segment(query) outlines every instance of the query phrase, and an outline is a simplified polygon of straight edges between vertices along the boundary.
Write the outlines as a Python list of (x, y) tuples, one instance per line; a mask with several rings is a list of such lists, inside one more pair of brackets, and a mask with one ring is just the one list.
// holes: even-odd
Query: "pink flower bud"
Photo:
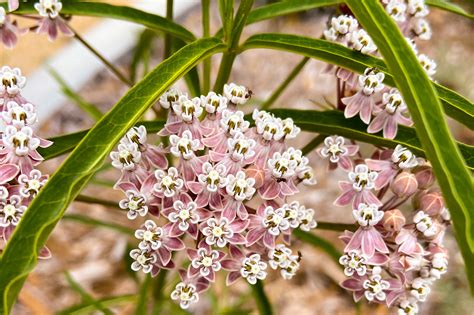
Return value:
[(254, 187), (256, 188), (260, 188), (263, 184), (265, 179), (265, 173), (263, 169), (258, 167), (258, 166), (253, 165), (244, 170), (245, 171), (246, 177), (255, 179), (255, 183)]
[(419, 166), (414, 169), (414, 173), (418, 182), (418, 185), (420, 189), (426, 189), (433, 185), (435, 178), (431, 167), (427, 165), (421, 165), (423, 166)]
[(444, 202), (443, 198), (439, 192), (428, 192), (426, 193), (421, 195), (419, 199), (419, 208), (429, 215), (434, 216), (440, 213), (440, 212), (444, 206)]
[(406, 220), (405, 217), (400, 210), (396, 209), (391, 209), (393, 210), (386, 211), (382, 220), (382, 224), (385, 230), (393, 232), (396, 231), (396, 232), (400, 231), (405, 224)]
[(408, 172), (403, 172), (396, 176), (391, 185), (391, 188), (394, 193), (399, 197), (405, 197), (409, 196), (413, 194), (417, 191), (418, 187), (418, 183), (416, 178), (415, 175)]

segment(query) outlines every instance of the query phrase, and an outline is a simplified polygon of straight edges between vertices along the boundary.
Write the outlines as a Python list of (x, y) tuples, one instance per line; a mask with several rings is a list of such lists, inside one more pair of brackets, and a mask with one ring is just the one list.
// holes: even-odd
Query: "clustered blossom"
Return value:
[(8, 5), (8, 12), (2, 7), (0, 7), (0, 39), (4, 46), (10, 49), (14, 47), (18, 40), (18, 36), (27, 33), (29, 29), (34, 30), (39, 34), (47, 34), (49, 41), (54, 41), (60, 32), (66, 36), (73, 36), (74, 34), (68, 25), (66, 20), (60, 15), (62, 8), (62, 2), (59, 0), (40, 0), (33, 5), (39, 17), (32, 17), (37, 20), (37, 24), (27, 29), (22, 29), (18, 27), (16, 21), (11, 19), (11, 13), (19, 8), (19, 0), (9, 0)]
[[(338, 109), (344, 110), (345, 117), (350, 118), (358, 115), (363, 122), (368, 125), (367, 132), (376, 133), (383, 131), (383, 137), (391, 139), (395, 138), (399, 125), (412, 126), (412, 122), (406, 105), (398, 89), (386, 87), (383, 82), (385, 74), (374, 68), (367, 68), (361, 76), (343, 68), (337, 68), (334, 73), (342, 83), (339, 93), (343, 96)], [(431, 78), (435, 75), (437, 64), (426, 55), (418, 52), (414, 40), (429, 40), (431, 36), (431, 30), (426, 18), (429, 11), (423, 0), (382, 0), (385, 10), (399, 26), (416, 55), (421, 65), (427, 74)], [(376, 54), (377, 48), (367, 32), (360, 27), (356, 19), (348, 14), (331, 18), (328, 29), (323, 32), (324, 39), (341, 44), (365, 54)], [(328, 66), (325, 72), (332, 73), (334, 66)]]
[[(339, 182), (342, 192), (334, 204), (340, 206), (351, 206), (353, 217), (357, 227), (355, 231), (345, 231), (340, 237), (345, 244), (344, 254), (339, 260), (348, 279), (341, 283), (342, 287), (352, 292), (356, 301), (364, 297), (371, 302), (397, 307), (399, 314), (416, 314), (419, 309), (418, 304), (426, 300), (433, 282), (447, 272), (448, 256), (443, 240), (446, 229), (450, 224), (449, 212), (444, 206), (443, 198), (434, 186), (434, 177), (429, 163), (422, 158), (418, 158), (407, 148), (399, 145), (394, 149), (376, 150), (370, 159), (362, 160), (361, 155), (346, 165), (355, 165), (352, 170), (335, 163), (333, 169), (339, 167), (347, 172), (348, 181)], [(334, 158), (336, 152), (343, 157), (349, 158), (343, 149), (345, 141), (342, 137), (332, 136), (327, 138), (319, 152), (322, 158)], [(412, 211), (401, 212), (400, 208), (403, 204)], [(288, 255), (284, 249), (280, 249), (277, 256)]]
[[(37, 148), (44, 148), (50, 146), (52, 142), (38, 137), (33, 130), (33, 126), (37, 121), (37, 108), (21, 96), (21, 92), (26, 83), (26, 79), (21, 73), (21, 69), (4, 66), (0, 70), (0, 121), (6, 126), (4, 131), (0, 133), (0, 238), (6, 243), (26, 211), (28, 206), (47, 182), (48, 176), (43, 174), (36, 168), (43, 160), (42, 156), (37, 152)], [(48, 249), (44, 248), (39, 254), (41, 258), (47, 258), (50, 254)]]
[[(287, 141), (296, 137), (301, 130), (289, 119), (281, 119), (268, 112), (255, 110), (251, 116), (256, 126), (252, 127), (238, 106), (246, 103), (251, 96), (251, 92), (246, 88), (232, 83), (224, 86), (223, 96), (212, 92), (205, 96), (191, 98), (175, 89), (170, 89), (160, 97), (159, 105), (168, 112), (167, 122), (158, 135), (169, 138), (169, 145), (165, 147), (147, 144), (145, 127), (141, 126), (132, 128), (120, 142), (117, 151), (111, 153), (112, 165), (123, 173), (115, 186), (124, 192), (125, 197), (120, 203), (120, 207), (127, 211), (128, 218), (132, 220), (151, 214), (162, 223), (148, 219), (135, 235), (140, 242), (138, 248), (131, 251), (130, 255), (133, 259), (132, 269), (155, 275), (162, 269), (178, 269), (172, 257), (172, 252), (186, 250), (190, 263), (187, 271), (180, 270), (181, 279), (170, 297), (178, 301), (183, 309), (199, 300), (199, 293), (207, 289), (221, 270), (228, 270), (227, 285), (243, 277), (250, 285), (266, 278), (269, 268), (278, 269), (283, 278), (291, 279), (300, 267), (300, 255), (294, 255), (289, 247), (292, 231), (299, 228), (307, 232), (316, 227), (314, 212), (298, 202), (287, 200), (299, 192), (299, 185), (313, 185), (315, 181), (309, 161), (300, 150), (288, 146)], [(182, 241), (186, 238), (195, 244), (189, 247)], [(355, 151), (349, 146), (349, 151), (348, 156)], [(251, 204), (259, 205), (254, 209)]]

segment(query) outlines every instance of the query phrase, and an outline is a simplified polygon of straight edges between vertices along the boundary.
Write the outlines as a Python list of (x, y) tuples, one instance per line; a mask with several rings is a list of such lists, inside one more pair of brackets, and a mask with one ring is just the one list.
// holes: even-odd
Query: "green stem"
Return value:
[(107, 68), (112, 72), (124, 83), (129, 86), (133, 86), (133, 83), (128, 79), (111, 63), (101, 54), (94, 48), (80, 35), (68, 24), (69, 29), (74, 33), (74, 37), (80, 42), (88, 49), (98, 58), (102, 61)]
[(216, 80), (214, 86), (213, 90), (217, 93), (222, 93), (224, 85), (225, 84), (226, 84), (230, 76), (231, 71), (233, 63), (235, 59), (236, 55), (235, 53), (231, 53), (227, 52), (229, 53), (223, 53)]
[[(172, 40), (171, 36), (167, 33), (165, 34), (164, 43), (164, 59), (167, 59), (171, 54), (172, 50), (172, 46), (171, 42)], [(166, 16), (169, 20), (173, 20), (173, 11), (174, 1), (172, 0), (167, 0)]]
[(292, 232), (294, 236), (302, 241), (310, 244), (321, 249), (325, 252), (339, 265), (339, 258), (341, 257), (342, 253), (337, 249), (328, 241), (314, 234), (300, 230), (301, 229), (296, 229)]
[(302, 151), (303, 155), (305, 155), (309, 153), (321, 144), (327, 136), (325, 135), (320, 134), (312, 139), (309, 143), (304, 146), (301, 151)]
[[(203, 33), (203, 37), (206, 38), (210, 36), (210, 0), (202, 0), (202, 21)], [(203, 93), (206, 94), (209, 92), (210, 87), (211, 65), (211, 56), (203, 61)]]
[(356, 226), (353, 224), (344, 224), (340, 223), (324, 222), (318, 221), (317, 225), (317, 229), (327, 230), (334, 231), (342, 232), (347, 230), (350, 231), (354, 231), (356, 230)]
[(75, 201), (85, 203), (94, 204), (98, 204), (109, 207), (116, 208), (122, 210), (118, 205), (118, 203), (113, 201), (105, 200), (89, 196), (83, 195), (78, 195), (75, 199)]
[(136, 305), (135, 313), (136, 315), (140, 315), (147, 314), (148, 298), (148, 290), (150, 286), (152, 277), (148, 274), (145, 277), (141, 286)]
[(262, 103), (261, 108), (262, 110), (267, 109), (271, 106), (273, 105), (273, 104), (287, 87), (301, 71), (306, 64), (309, 60), (311, 58), (307, 57), (304, 57), (295, 67), (288, 75), (287, 77), (278, 87), (266, 101)]
[(95, 219), (92, 218), (84, 215), (76, 214), (65, 214), (63, 217), (64, 220), (69, 220), (77, 222), (88, 225), (104, 227), (105, 228), (111, 229), (124, 234), (129, 235), (133, 235), (134, 231), (134, 230), (124, 226), (117, 224), (103, 221)]
[(261, 315), (269, 315), (273, 314), (271, 304), (268, 298), (265, 293), (264, 289), (263, 284), (264, 283), (259, 280), (258, 279), (256, 285), (251, 285), (254, 295), (253, 293), (258, 308)]
[(154, 303), (153, 314), (159, 314), (162, 306), (163, 292), (163, 291), (165, 284), (167, 274), (167, 270), (165, 269), (161, 269), (157, 277), (154, 279), (153, 284), (153, 295)]

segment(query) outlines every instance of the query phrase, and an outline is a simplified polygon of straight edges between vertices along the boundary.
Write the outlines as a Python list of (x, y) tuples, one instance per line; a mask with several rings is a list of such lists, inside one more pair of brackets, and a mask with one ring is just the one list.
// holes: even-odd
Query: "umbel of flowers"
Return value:
[[(42, 156), (37, 152), (37, 148), (44, 148), (50, 146), (51, 142), (37, 136), (34, 131), (33, 126), (37, 121), (37, 107), (29, 102), (20, 94), (26, 83), (26, 77), (22, 76), (20, 69), (3, 66), (0, 70), (0, 121), (5, 127), (4, 131), (0, 132), (0, 237), (3, 241), (2, 245), (6, 243), (29, 205), (47, 181), (48, 176), (44, 175), (36, 168), (43, 160)], [(49, 250), (45, 248), (39, 254), (41, 259), (50, 256)]]
[(179, 301), (181, 307), (186, 308), (198, 301), (200, 293), (215, 281), (217, 271), (226, 270), (228, 286), (242, 277), (251, 284), (266, 278), (269, 269), (279, 270), (283, 278), (290, 280), (299, 268), (300, 257), (289, 248), (292, 230), (299, 228), (308, 231), (316, 226), (313, 209), (308, 209), (297, 201), (289, 201), (298, 193), (300, 185), (311, 185), (315, 183), (312, 171), (301, 151), (287, 145), (288, 141), (296, 137), (301, 130), (289, 119), (280, 119), (267, 112), (255, 110), (251, 116), (256, 125), (252, 128), (238, 107), (246, 103), (252, 94), (247, 88), (233, 84), (224, 86), (224, 96), (211, 92), (205, 96), (191, 98), (175, 89), (171, 89), (161, 96), (159, 102), (162, 108), (168, 111), (167, 123), (158, 134), (169, 139), (168, 147), (158, 146), (147, 143), (147, 133), (144, 126), (133, 127), (120, 142), (117, 151), (111, 153), (112, 164), (123, 173), (116, 186), (124, 192), (125, 198), (119, 203), (131, 220), (151, 214), (154, 219), (147, 219), (143, 226), (134, 233), (140, 244), (130, 254), (133, 259), (132, 269), (155, 275), (162, 269), (178, 268), (173, 259), (173, 252), (185, 251), (190, 263), (186, 271), (180, 270), (181, 279), (170, 297)]

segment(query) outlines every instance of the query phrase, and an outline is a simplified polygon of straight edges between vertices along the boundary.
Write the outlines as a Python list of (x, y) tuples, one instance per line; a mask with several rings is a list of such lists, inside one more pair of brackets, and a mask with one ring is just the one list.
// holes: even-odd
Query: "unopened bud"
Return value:
[(440, 213), (444, 206), (444, 202), (443, 198), (439, 192), (429, 192), (422, 195), (421, 196), (419, 200), (420, 209), (431, 216), (434, 216)]
[(413, 171), (415, 175), (418, 182), (418, 185), (420, 189), (426, 189), (428, 188), (434, 183), (435, 179), (431, 166), (427, 165), (417, 166)]
[(263, 169), (253, 165), (246, 169), (245, 170), (246, 177), (254, 178), (255, 179), (255, 183), (254, 187), (258, 189), (259, 188), (263, 185), (265, 178), (265, 173)]
[(405, 197), (409, 196), (413, 194), (417, 191), (418, 187), (418, 183), (416, 179), (415, 175), (408, 172), (403, 172), (396, 176), (391, 185), (391, 188), (394, 193), (399, 197)]
[(396, 209), (391, 209), (393, 210), (386, 211), (382, 220), (382, 224), (385, 230), (393, 232), (397, 232), (400, 231), (405, 224), (406, 220), (405, 217), (400, 210)]

